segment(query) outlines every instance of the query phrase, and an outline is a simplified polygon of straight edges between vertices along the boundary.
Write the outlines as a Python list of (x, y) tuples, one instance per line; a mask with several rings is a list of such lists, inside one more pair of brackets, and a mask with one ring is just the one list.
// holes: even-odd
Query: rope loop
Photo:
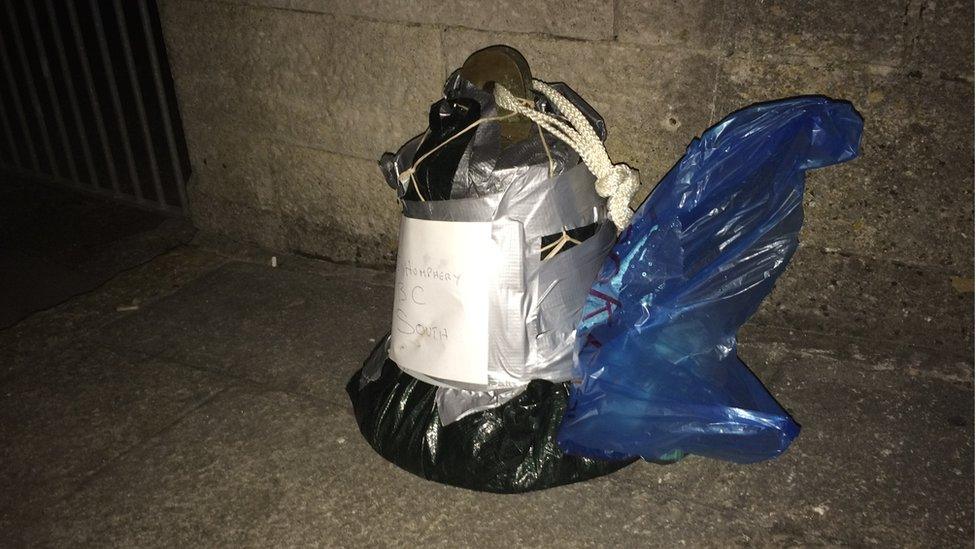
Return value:
[(531, 103), (512, 95), (510, 91), (496, 83), (494, 89), (496, 104), (501, 108), (526, 117), (574, 149), (596, 178), (595, 189), (600, 196), (608, 199), (608, 215), (619, 231), (626, 227), (633, 214), (628, 204), (640, 185), (638, 172), (624, 163), (613, 164), (610, 159), (602, 142), (586, 118), (577, 107), (556, 90), (544, 82), (533, 78), (533, 89), (543, 95), (552, 103), (567, 122), (546, 113), (536, 110)]

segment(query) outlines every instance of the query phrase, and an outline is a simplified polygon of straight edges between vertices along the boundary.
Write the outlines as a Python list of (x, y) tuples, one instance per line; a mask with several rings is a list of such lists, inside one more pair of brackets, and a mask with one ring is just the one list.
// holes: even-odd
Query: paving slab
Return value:
[(105, 327), (95, 336), (107, 344), (156, 353), (168, 359), (340, 403), (345, 403), (344, 383), (361, 364), (375, 343), (389, 328), (393, 295), (391, 286), (373, 283), (374, 276), (370, 271), (361, 269), (342, 277), (327, 277), (248, 263), (232, 262), (199, 279), (176, 294)]
[(0, 351), (5, 359), (0, 362), (0, 379), (44, 361), (47, 356), (73, 341), (85, 338), (87, 334), (115, 320), (125, 318), (141, 308), (172, 294), (199, 277), (227, 262), (225, 257), (197, 247), (181, 246), (138, 266), (119, 274), (94, 291), (77, 296), (53, 308), (35, 313), (12, 327), (0, 331)]
[(189, 545), (218, 546), (236, 545), (246, 542), (255, 526), (275, 503), (302, 483), (329, 484), (336, 482), (339, 465), (327, 449), (341, 445), (336, 435), (352, 439), (350, 428), (343, 429), (339, 416), (332, 418), (321, 404), (287, 394), (235, 387), (225, 398), (220, 398), (149, 445), (121, 460), (113, 469), (64, 502), (55, 510), (60, 522), (51, 530), (38, 533), (56, 544), (88, 544), (122, 546), (185, 546)]
[(377, 457), (359, 436), (352, 418), (334, 407), (287, 394), (242, 388), (229, 391), (145, 448), (128, 455), (113, 468), (55, 508), (59, 522), (40, 534), (38, 541), (60, 545), (164, 546), (198, 545), (293, 546), (417, 546), (582, 545), (661, 546), (683, 539), (689, 545), (701, 545), (715, 539), (749, 541), (758, 521), (701, 504), (680, 502), (671, 494), (631, 483), (617, 483), (606, 479), (520, 496), (485, 494), (433, 484), (401, 471)]
[(887, 357), (853, 356), (848, 352), (807, 347), (790, 343), (749, 343), (745, 337), (739, 354), (761, 377), (769, 389), (802, 426), (800, 435), (783, 457), (759, 464), (741, 465), (693, 457), (672, 467), (628, 467), (617, 476), (622, 481), (667, 488), (694, 501), (759, 517), (775, 544), (794, 545), (846, 544), (895, 546), (916, 545), (960, 546), (973, 539), (973, 397), (971, 375), (964, 381), (926, 375), (908, 362)]
[(132, 351), (119, 351), (88, 343), (74, 343), (59, 353), (52, 353), (46, 362), (8, 379), (0, 388), (0, 462), (0, 538), (12, 543), (34, 522), (44, 523), (54, 518), (49, 514), (50, 506), (82, 486), (115, 459), (162, 431), (221, 390), (227, 383), (223, 379), (179, 366)]

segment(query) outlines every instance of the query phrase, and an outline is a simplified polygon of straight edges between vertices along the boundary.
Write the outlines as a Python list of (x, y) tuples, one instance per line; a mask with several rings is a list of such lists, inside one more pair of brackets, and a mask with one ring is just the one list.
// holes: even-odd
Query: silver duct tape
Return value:
[[(452, 180), (451, 199), (486, 196), (500, 192), (526, 176), (525, 169), (553, 166), (553, 173), (563, 173), (579, 163), (579, 156), (570, 146), (549, 133), (540, 132), (519, 143), (502, 148), (499, 139), (499, 126), (497, 122), (486, 122), (475, 127), (473, 136), (461, 158)], [(387, 153), (380, 159), (380, 167), (389, 185), (396, 189), (399, 197), (403, 197), (407, 189), (398, 179), (414, 160), (419, 146), (425, 137), (425, 133), (410, 140), (395, 153)], [(457, 70), (448, 79), (444, 88), (444, 98), (464, 97), (476, 100), (481, 106), (481, 114), (484, 119), (499, 115), (492, 93), (476, 87), (462, 78)], [(562, 82), (550, 84), (579, 109), (602, 140), (606, 138), (606, 128), (602, 117), (576, 93)], [(544, 96), (538, 95), (535, 108), (543, 112), (556, 113), (557, 111)]]
[(382, 367), (388, 355), (389, 346), (391, 337), (389, 332), (378, 345), (387, 350), (387, 353), (371, 353), (366, 362), (364, 363), (361, 374), (359, 386), (361, 390), (367, 384), (377, 380), (381, 374)]
[[(401, 367), (412, 376), (439, 387), (437, 400), (442, 423), (446, 425), (468, 414), (497, 406), (514, 397), (534, 378), (558, 382), (568, 380), (572, 376), (576, 325), (588, 291), (615, 238), (615, 230), (605, 215), (605, 200), (594, 191), (594, 178), (583, 163), (560, 175), (550, 179), (546, 167), (525, 170), (524, 176), (503, 192), (483, 197), (426, 202), (403, 201), (404, 216), (427, 220), (492, 223), (492, 238), (500, 254), (499, 268), (489, 290), (489, 341), (488, 384), (476, 385), (435, 378)], [(601, 224), (595, 235), (545, 261), (540, 258), (542, 237), (593, 223)]]
[[(488, 385), (480, 386), (437, 379), (403, 368), (418, 379), (438, 386), (437, 402), (442, 424), (447, 424), (467, 414), (501, 405), (521, 392), (531, 379), (569, 380), (575, 348), (575, 328), (586, 294), (614, 240), (615, 231), (606, 218), (605, 201), (594, 192), (594, 179), (572, 148), (549, 134), (528, 140), (521, 146), (500, 147), (497, 122), (477, 125), (473, 138), (461, 158), (452, 183), (451, 200), (426, 202), (402, 201), (404, 216), (420, 219), (465, 222), (492, 222), (492, 238), (508, 256), (501, 281), (491, 288), (489, 328), (491, 341)], [(405, 143), (397, 153), (384, 154), (379, 165), (387, 181), (402, 199), (407, 189), (398, 177), (412, 164), (425, 133)], [(541, 237), (593, 223), (602, 223), (596, 235), (546, 261), (540, 261)], [(481, 104), (483, 118), (498, 114), (492, 95), (465, 82), (456, 71), (445, 84), (444, 97), (471, 97)], [(599, 114), (566, 85), (553, 82), (554, 87), (580, 109), (603, 140), (606, 134), (605, 124)], [(553, 110), (544, 97), (537, 97), (536, 109), (549, 112)]]
[(494, 219), (502, 193), (476, 198), (466, 198), (436, 201), (403, 201), (403, 214), (408, 217), (419, 219), (464, 222), (489, 222)]
[(527, 247), (522, 222), (501, 217), (493, 222), (492, 237), (498, 250), (500, 261), (496, 268), (495, 278), (489, 292), (489, 307), (488, 384), (486, 390), (516, 387), (525, 382), (521, 375), (529, 354), (528, 334), (525, 328), (525, 320), (529, 305), (530, 296), (527, 290), (524, 256)]
[(594, 188), (595, 178), (584, 164), (579, 164), (555, 178), (549, 178), (545, 167), (536, 166), (534, 170), (528, 170), (524, 177), (502, 193), (494, 218), (507, 217), (521, 222), (525, 228), (526, 241), (531, 243), (546, 235), (557, 233), (562, 229), (583, 226), (605, 219), (605, 200), (597, 194)]
[(442, 425), (447, 425), (468, 415), (500, 406), (519, 395), (523, 391), (524, 387), (506, 390), (481, 392), (464, 390), (459, 388), (439, 387), (435, 396), (435, 401), (438, 408), (438, 415)]
[(563, 381), (570, 379), (573, 371), (576, 329), (587, 294), (616, 238), (616, 231), (612, 223), (604, 223), (594, 235), (580, 244), (549, 259), (538, 263), (538, 272), (529, 274), (533, 284), (532, 292), (534, 307), (526, 317), (532, 347), (529, 360), (521, 374), (523, 378)]
[[(428, 379), (423, 380), (439, 386), (436, 397), (441, 424), (447, 425), (470, 414), (500, 406), (521, 393), (532, 379), (542, 379), (557, 382), (569, 380), (573, 373), (576, 341), (576, 327), (586, 295), (615, 239), (616, 231), (611, 223), (605, 223), (596, 234), (579, 245), (542, 262), (535, 277), (529, 276), (532, 281), (532, 292), (526, 292), (527, 302), (535, 304), (524, 319), (519, 318), (519, 331), (526, 333), (530, 344), (525, 363), (509, 381), (518, 384), (501, 389), (487, 390), (475, 386)], [(502, 382), (496, 374), (493, 378), (499, 386), (510, 385)], [(493, 324), (492, 343), (498, 337)]]
[(419, 201), (403, 201), (403, 212), (405, 216), (419, 219), (462, 222), (495, 221), (506, 218), (523, 223), (527, 240), (557, 232), (564, 227), (573, 228), (604, 220), (605, 200), (596, 193), (594, 187), (595, 178), (582, 163), (558, 176), (549, 178), (546, 166), (523, 167), (523, 177), (508, 187), (506, 191), (482, 197), (423, 202)]
[(379, 165), (382, 173), (389, 186), (396, 190), (398, 198), (402, 198), (406, 192), (406, 185), (399, 181), (400, 174), (410, 168), (410, 164), (423, 140), (427, 132), (415, 137), (402, 146), (397, 153), (386, 153), (380, 158)]

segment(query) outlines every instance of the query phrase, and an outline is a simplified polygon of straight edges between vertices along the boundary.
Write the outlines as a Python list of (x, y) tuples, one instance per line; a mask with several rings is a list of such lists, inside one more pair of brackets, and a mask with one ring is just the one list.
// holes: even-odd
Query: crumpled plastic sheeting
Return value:
[(503, 493), (521, 493), (586, 480), (613, 472), (633, 462), (597, 460), (564, 454), (556, 443), (556, 435), (566, 407), (569, 383), (534, 380), (514, 398), (495, 408), (474, 413), (447, 425), (441, 423), (435, 397), (438, 388), (413, 377), (401, 370), (386, 354), (388, 335), (374, 349), (362, 368), (351, 378), (346, 387), (360, 431), (375, 451), (396, 465), (422, 478), (475, 490)]
[(614, 246), (589, 294), (578, 332), (578, 378), (557, 441), (568, 453), (595, 458), (618, 459), (639, 456), (651, 461), (672, 461), (693, 454), (739, 462), (754, 462), (774, 457), (786, 450), (800, 428), (736, 355), (736, 332), (769, 293), (795, 251), (803, 217), (804, 171), (850, 160), (857, 156), (863, 121), (850, 104), (819, 97), (803, 97), (755, 105), (732, 114), (691, 143), (684, 157), (662, 180)]

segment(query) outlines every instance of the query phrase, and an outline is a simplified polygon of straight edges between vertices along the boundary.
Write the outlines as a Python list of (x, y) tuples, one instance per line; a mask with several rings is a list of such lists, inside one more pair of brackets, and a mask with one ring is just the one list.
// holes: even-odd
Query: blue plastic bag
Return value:
[(557, 441), (569, 453), (607, 460), (639, 456), (650, 461), (672, 461), (694, 454), (740, 462), (755, 462), (782, 454), (798, 433), (800, 428), (736, 355), (736, 331), (756, 310), (792, 257), (801, 225), (804, 172), (857, 157), (863, 121), (850, 104), (819, 97), (803, 97), (755, 105), (732, 114), (691, 143), (683, 159), (666, 175), (617, 241), (587, 299), (578, 331), (578, 375)]

